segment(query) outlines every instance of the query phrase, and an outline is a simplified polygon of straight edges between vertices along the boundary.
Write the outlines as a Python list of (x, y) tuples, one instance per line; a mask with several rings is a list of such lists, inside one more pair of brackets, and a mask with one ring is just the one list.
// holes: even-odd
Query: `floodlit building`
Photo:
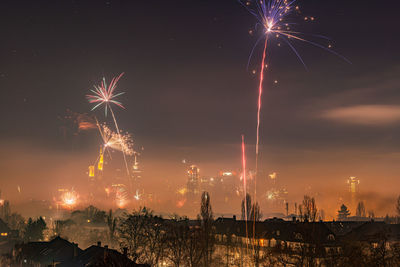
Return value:
[(89, 177), (94, 177), (95, 175), (94, 168), (96, 167), (92, 165), (90, 166), (89, 167)]
[(198, 167), (194, 165), (191, 165), (188, 170), (187, 173), (188, 178), (187, 185), (187, 191), (188, 195), (198, 195), (200, 190), (199, 185), (199, 173), (200, 171)]
[(351, 178), (350, 176), (348, 180), (347, 181), (348, 185), (348, 189), (351, 194), (354, 195), (358, 193), (359, 192), (359, 188), (360, 180), (353, 176)]
[(98, 164), (98, 170), (101, 171), (103, 170), (104, 161), (104, 157), (102, 149), (100, 147), (100, 152)]

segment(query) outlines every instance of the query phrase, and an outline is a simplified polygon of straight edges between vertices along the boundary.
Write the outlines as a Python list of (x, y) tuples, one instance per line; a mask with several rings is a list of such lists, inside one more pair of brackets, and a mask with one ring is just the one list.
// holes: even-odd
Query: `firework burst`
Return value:
[(108, 109), (111, 109), (111, 104), (114, 104), (122, 108), (124, 108), (124, 107), (121, 102), (120, 102), (114, 99), (121, 95), (125, 92), (115, 93), (115, 90), (117, 86), (117, 84), (120, 79), (124, 74), (125, 73), (122, 73), (118, 76), (113, 78), (110, 84), (108, 86), (104, 77), (100, 85), (94, 85), (94, 91), (93, 89), (89, 90), (94, 94), (92, 95), (88, 95), (86, 96), (90, 104), (95, 104), (92, 109), (92, 111), (101, 106), (102, 105), (104, 105), (105, 109), (105, 116), (107, 116), (107, 113)]
[[(273, 38), (283, 40), (292, 50), (304, 66), (306, 68), (305, 63), (301, 56), (292, 43), (293, 40), (305, 42), (331, 52), (349, 63), (351, 63), (341, 55), (330, 49), (331, 45), (327, 47), (312, 41), (308, 40), (303, 37), (305, 34), (299, 31), (294, 31), (293, 28), (298, 24), (290, 21), (290, 17), (294, 12), (299, 10), (299, 7), (295, 5), (296, 0), (289, 1), (285, 0), (273, 0), (263, 1), (265, 0), (246, 1), (238, 0), (251, 14), (255, 16), (257, 20), (256, 29), (261, 27), (262, 33), (253, 49), (249, 58), (249, 62), (253, 54), (254, 48), (258, 45), (260, 41), (264, 39), (264, 43), (262, 57), (259, 83), (258, 90), (257, 113), (256, 147), (256, 173), (258, 168), (259, 143), (260, 141), (260, 118), (262, 103), (263, 84), (267, 58), (267, 50), (269, 42)], [(315, 17), (305, 17), (304, 20), (309, 20), (313, 21)], [(311, 35), (320, 38), (327, 39), (329, 38), (319, 35)]]
[[(107, 116), (107, 110), (110, 110), (114, 123), (116, 131), (117, 138), (116, 139), (119, 143), (124, 159), (127, 175), (130, 176), (129, 168), (126, 157), (127, 153), (126, 148), (126, 144), (123, 143), (124, 139), (119, 128), (115, 115), (112, 108), (111, 104), (115, 104), (119, 107), (124, 108), (121, 102), (115, 100), (115, 98), (125, 93), (124, 92), (116, 93), (115, 92), (116, 87), (118, 82), (125, 73), (121, 73), (119, 76), (115, 77), (111, 80), (111, 82), (108, 86), (104, 77), (100, 85), (94, 85), (95, 90), (91, 89), (90, 91), (94, 94), (86, 96), (90, 104), (95, 104), (92, 110), (94, 110), (104, 104), (105, 110), (105, 116)], [(102, 133), (102, 129), (99, 128), (100, 132)], [(103, 133), (102, 135), (103, 141), (104, 139)]]
[[(266, 67), (267, 55), (267, 51), (269, 42), (272, 38), (282, 40), (289, 46), (304, 66), (306, 68), (305, 62), (304, 61), (292, 43), (293, 40), (305, 42), (328, 51), (338, 56), (347, 62), (350, 63), (347, 59), (334, 51), (331, 50), (331, 44), (327, 47), (304, 38), (305, 34), (294, 30), (293, 29), (297, 24), (290, 21), (291, 14), (300, 9), (295, 4), (296, 0), (254, 0), (253, 2), (249, 1), (237, 0), (257, 19), (256, 30), (261, 26), (262, 34), (257, 41), (253, 49), (249, 58), (249, 63), (255, 48), (260, 41), (264, 40), (263, 50), (260, 71), (260, 75), (258, 89), (257, 112), (256, 143), (256, 159), (255, 166), (254, 193), (255, 202), (257, 199), (257, 182), (259, 153), (260, 133), (260, 127), (261, 121), (260, 117), (262, 104), (262, 99), (264, 76), (264, 72)], [(309, 20), (313, 21), (315, 17), (305, 17), (304, 20)], [(254, 217), (253, 232), (253, 237), (254, 239), (255, 227), (255, 219)], [(325, 36), (313, 35), (311, 36), (327, 39)]]
[(99, 130), (103, 141), (105, 151), (107, 148), (111, 148), (111, 149), (120, 151), (124, 151), (126, 155), (131, 156), (135, 154), (133, 147), (134, 143), (131, 134), (127, 133), (123, 134), (114, 132), (105, 124), (101, 125), (98, 125)]

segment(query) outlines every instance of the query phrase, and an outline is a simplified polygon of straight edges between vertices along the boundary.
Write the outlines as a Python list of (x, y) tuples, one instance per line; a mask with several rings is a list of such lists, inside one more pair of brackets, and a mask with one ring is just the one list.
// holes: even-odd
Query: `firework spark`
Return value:
[(103, 80), (99, 86), (94, 86), (95, 90), (90, 90), (94, 95), (87, 95), (88, 102), (96, 105), (92, 109), (92, 111), (99, 107), (99, 106), (104, 105), (105, 107), (105, 116), (107, 116), (107, 110), (110, 110), (118, 137), (117, 139), (120, 143), (121, 150), (123, 155), (126, 169), (128, 177), (130, 174), (129, 169), (126, 157), (127, 153), (125, 150), (126, 146), (122, 143), (123, 139), (114, 113), (111, 104), (114, 104), (122, 108), (124, 108), (121, 102), (115, 100), (115, 98), (125, 93), (124, 92), (116, 93), (115, 92), (116, 87), (118, 82), (124, 74), (123, 72), (118, 76), (113, 78), (110, 84), (108, 86), (104, 77)]
[(125, 152), (126, 155), (131, 156), (135, 154), (133, 147), (134, 144), (133, 141), (131, 134), (127, 133), (123, 134), (114, 132), (105, 124), (98, 126), (103, 142), (105, 151), (108, 148), (119, 151), (124, 152)]
[(115, 192), (115, 200), (118, 207), (119, 208), (124, 208), (128, 203), (128, 194), (126, 186), (123, 184), (113, 184), (112, 187), (114, 188)]
[(124, 74), (125, 73), (122, 73), (118, 76), (113, 78), (110, 84), (108, 86), (104, 77), (100, 85), (94, 85), (94, 91), (93, 89), (89, 90), (94, 94), (92, 95), (87, 95), (88, 102), (95, 105), (92, 109), (92, 111), (99, 107), (99, 106), (104, 105), (105, 107), (105, 114), (107, 117), (107, 113), (108, 109), (111, 109), (111, 104), (114, 104), (122, 108), (124, 108), (124, 107), (121, 102), (115, 100), (115, 98), (125, 93), (124, 92), (116, 93), (115, 94), (115, 90), (117, 86), (117, 84), (120, 79)]
[(62, 194), (61, 199), (63, 203), (66, 207), (71, 207), (75, 205), (77, 201), (78, 195), (77, 197), (77, 193), (73, 190), (69, 191), (66, 191)]
[[(256, 173), (258, 168), (258, 161), (260, 137), (259, 132), (260, 132), (262, 99), (264, 76), (264, 72), (266, 67), (268, 42), (270, 38), (274, 38), (282, 40), (288, 45), (305, 67), (306, 66), (304, 61), (294, 46), (291, 41), (294, 40), (305, 42), (321, 48), (330, 52), (338, 56), (347, 62), (350, 63), (347, 59), (330, 49), (331, 46), (326, 47), (320, 44), (307, 40), (303, 37), (304, 33), (290, 29), (296, 25), (296, 23), (290, 22), (290, 15), (295, 11), (299, 9), (295, 4), (296, 0), (289, 1), (285, 0), (271, 0), (267, 1), (261, 0), (254, 1), (255, 8), (253, 7), (250, 1), (243, 2), (242, 0), (238, 0), (250, 13), (256, 17), (257, 21), (256, 27), (257, 29), (260, 25), (262, 29), (262, 35), (257, 41), (255, 47), (263, 39), (265, 39), (262, 57), (259, 83), (258, 90), (257, 113), (256, 147)], [(307, 17), (304, 19), (313, 21), (315, 17)], [(312, 35), (316, 37), (327, 39), (326, 37), (318, 35)], [(249, 59), (250, 60), (254, 51), (254, 47)]]
[[(264, 45), (261, 64), (258, 90), (257, 113), (256, 144), (256, 159), (255, 166), (256, 176), (254, 180), (254, 197), (257, 202), (257, 183), (259, 152), (261, 115), (262, 99), (264, 77), (264, 73), (266, 66), (268, 45), (270, 39), (275, 38), (284, 41), (292, 50), (304, 66), (306, 68), (304, 61), (294, 46), (291, 41), (294, 40), (305, 42), (326, 50), (338, 56), (350, 64), (348, 60), (339, 54), (331, 50), (331, 46), (326, 47), (322, 45), (305, 39), (304, 34), (298, 31), (293, 31), (290, 27), (297, 25), (289, 20), (290, 15), (295, 11), (299, 9), (298, 6), (294, 6), (295, 0), (255, 0), (253, 5), (249, 0), (243, 2), (243, 0), (238, 0), (251, 14), (255, 16), (258, 21), (256, 25), (256, 30), (260, 25), (262, 30), (262, 35), (257, 41), (251, 53), (249, 60), (250, 61), (255, 48), (260, 41), (264, 39)], [(314, 21), (314, 17), (304, 17), (305, 22), (309, 20)], [(254, 219), (253, 232), (253, 237), (254, 239), (255, 227), (255, 221)], [(313, 35), (316, 37), (327, 39), (326, 37)], [(279, 42), (277, 46), (282, 46)], [(252, 35), (253, 31), (250, 32)]]

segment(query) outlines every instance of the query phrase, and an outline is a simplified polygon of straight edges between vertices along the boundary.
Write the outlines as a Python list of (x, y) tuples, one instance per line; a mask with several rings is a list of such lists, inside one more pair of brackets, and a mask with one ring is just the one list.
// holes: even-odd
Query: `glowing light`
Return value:
[(98, 170), (102, 171), (103, 169), (103, 165), (104, 159), (102, 149), (100, 149), (100, 155), (98, 163)]
[(65, 190), (61, 197), (63, 204), (70, 207), (76, 204), (77, 200), (77, 195), (75, 191), (69, 191)]
[(116, 194), (115, 195), (115, 199), (116, 203), (119, 208), (123, 208), (127, 205), (128, 201), (128, 193), (124, 184), (113, 184), (112, 186), (115, 190)]
[(178, 208), (182, 208), (184, 205), (186, 201), (186, 199), (185, 199), (178, 201), (176, 205)]
[(185, 195), (187, 191), (187, 189), (188, 188), (184, 187), (180, 189), (179, 188), (178, 193), (181, 195)]
[(89, 165), (89, 177), (94, 177), (95, 176), (95, 172), (94, 169), (95, 171), (95, 166), (91, 165), (90, 167)]
[[(105, 150), (108, 148), (123, 152), (125, 155), (129, 155), (130, 156), (134, 154), (134, 150), (133, 147), (134, 143), (132, 137), (129, 133), (122, 134), (120, 133), (114, 132), (105, 124), (101, 125), (99, 125), (99, 128), (100, 134), (103, 140)], [(101, 158), (99, 159), (102, 159), (103, 153), (101, 153)]]
[(140, 196), (142, 195), (140, 195), (138, 190), (136, 190), (136, 195), (135, 193), (134, 197), (136, 200), (140, 200)]
[[(87, 95), (88, 102), (96, 105), (92, 109), (92, 111), (103, 104), (105, 108), (105, 115), (107, 118), (107, 110), (109, 109), (111, 113), (114, 123), (116, 131), (118, 137), (117, 139), (120, 143), (127, 173), (129, 177), (129, 169), (126, 157), (125, 147), (122, 143), (121, 133), (114, 113), (111, 104), (115, 104), (119, 107), (124, 108), (124, 106), (119, 102), (115, 100), (115, 98), (125, 93), (123, 92), (119, 93), (115, 93), (116, 86), (119, 80), (125, 73), (121, 73), (118, 77), (114, 77), (108, 86), (106, 82), (104, 77), (100, 85), (94, 85), (95, 90), (90, 90), (94, 95)], [(105, 142), (105, 147), (109, 147), (109, 143)]]

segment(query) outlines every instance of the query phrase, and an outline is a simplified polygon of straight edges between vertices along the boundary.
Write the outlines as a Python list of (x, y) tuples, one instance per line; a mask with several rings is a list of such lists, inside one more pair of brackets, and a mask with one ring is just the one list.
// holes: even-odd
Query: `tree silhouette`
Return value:
[(251, 211), (252, 203), (251, 196), (248, 194), (247, 193), (245, 197), (242, 201), (241, 206), (241, 219), (244, 220), (250, 220), (251, 216)]
[(115, 218), (113, 214), (112, 209), (110, 209), (108, 213), (106, 218), (107, 222), (108, 231), (109, 239), (110, 244), (113, 245), (115, 242), (115, 237), (117, 225), (117, 218)]
[(396, 203), (396, 207), (397, 215), (400, 216), (400, 195), (397, 199)]
[(43, 232), (46, 228), (46, 224), (43, 218), (41, 217), (38, 218), (38, 219), (34, 221), (32, 218), (29, 218), (27, 225), (25, 229), (24, 236), (24, 240), (27, 241), (31, 242), (32, 241), (38, 241), (43, 239)]
[(365, 217), (366, 215), (365, 207), (363, 201), (360, 201), (357, 206), (356, 212), (356, 216), (361, 217)]
[(338, 219), (340, 220), (344, 220), (350, 215), (350, 211), (348, 209), (346, 205), (342, 204), (339, 211), (338, 212)]
[(205, 267), (209, 267), (211, 264), (214, 247), (214, 236), (212, 224), (213, 224), (213, 214), (212, 210), (210, 197), (208, 192), (203, 192), (201, 198), (201, 204), (200, 215), (201, 223), (203, 238), (203, 252), (204, 250), (203, 259), (203, 263)]
[(315, 222), (317, 219), (317, 215), (318, 211), (316, 205), (315, 200), (314, 198), (307, 195), (305, 195), (303, 200), (302, 205), (299, 206), (300, 217), (301, 217), (303, 221), (310, 221)]

